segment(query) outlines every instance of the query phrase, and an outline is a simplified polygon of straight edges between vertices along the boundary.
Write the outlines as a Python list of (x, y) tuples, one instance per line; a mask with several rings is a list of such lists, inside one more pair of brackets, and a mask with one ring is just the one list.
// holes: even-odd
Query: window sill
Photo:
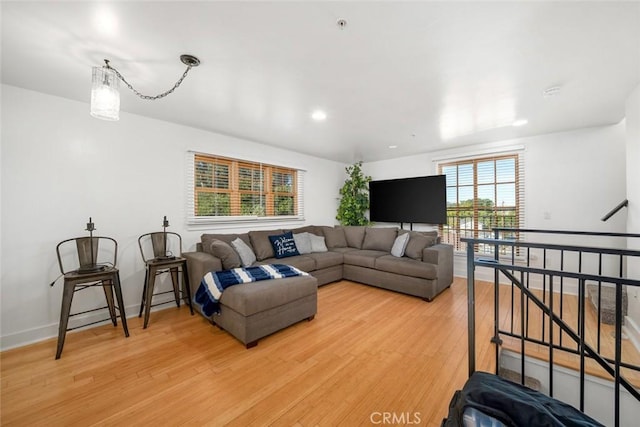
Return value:
[(247, 216), (245, 217), (188, 217), (186, 223), (188, 230), (207, 230), (240, 228), (245, 229), (251, 227), (260, 228), (274, 226), (274, 225), (285, 226), (298, 227), (304, 224), (305, 219), (297, 216), (277, 217), (259, 217)]

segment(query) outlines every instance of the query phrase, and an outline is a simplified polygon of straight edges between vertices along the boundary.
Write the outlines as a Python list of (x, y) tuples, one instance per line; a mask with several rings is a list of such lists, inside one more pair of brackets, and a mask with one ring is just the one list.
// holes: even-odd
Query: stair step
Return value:
[[(616, 289), (613, 287), (605, 286), (601, 286), (600, 298), (601, 306), (601, 323), (612, 325), (615, 324), (615, 318), (616, 312), (615, 308), (616, 302)], [(598, 286), (594, 284), (589, 284), (587, 287), (587, 291), (588, 299), (592, 304), (596, 312), (598, 308)], [(628, 304), (626, 287), (623, 287), (622, 292), (622, 312), (623, 324), (624, 322), (624, 318), (627, 314), (627, 310)]]
[[(500, 367), (499, 372), (499, 376), (506, 379), (516, 383), (521, 384), (521, 375), (520, 373), (504, 367)], [(529, 388), (537, 391), (541, 391), (541, 383), (538, 379), (525, 375), (525, 380), (524, 385)]]

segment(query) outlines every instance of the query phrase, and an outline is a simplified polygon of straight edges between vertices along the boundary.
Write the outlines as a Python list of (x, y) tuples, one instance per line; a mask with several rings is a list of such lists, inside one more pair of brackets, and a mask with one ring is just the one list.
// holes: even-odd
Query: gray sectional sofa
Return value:
[(306, 232), (323, 237), (327, 248), (326, 252), (314, 252), (280, 259), (276, 259), (267, 236), (281, 234), (286, 230), (253, 231), (242, 234), (203, 234), (195, 252), (185, 252), (189, 267), (189, 274), (193, 296), (205, 273), (209, 271), (218, 271), (223, 269), (223, 262), (211, 249), (211, 243), (218, 240), (228, 243), (239, 237), (253, 249), (257, 259), (256, 264), (278, 263), (291, 265), (309, 273), (317, 279), (319, 286), (344, 279), (387, 289), (419, 297), (429, 301), (452, 284), (453, 278), (453, 249), (451, 245), (439, 243), (437, 232), (419, 232), (411, 231), (404, 256), (396, 257), (390, 253), (396, 237), (409, 231), (393, 228), (381, 228), (358, 226), (307, 226), (291, 230), (295, 235)]
[[(306, 226), (291, 230), (253, 231), (241, 234), (203, 234), (195, 252), (182, 253), (187, 260), (192, 295), (195, 295), (202, 279), (207, 272), (239, 267), (244, 261), (251, 262), (253, 258), (247, 260), (237, 256), (241, 251), (230, 250), (238, 244), (249, 248), (256, 260), (252, 265), (269, 264), (287, 264), (309, 273), (312, 277), (299, 277), (276, 280), (295, 283), (308, 289), (344, 279), (411, 295), (430, 301), (453, 283), (453, 249), (451, 245), (440, 243), (436, 232), (419, 232), (388, 228), (356, 226)], [(316, 307), (315, 292), (306, 291), (299, 295), (295, 293), (283, 297), (278, 287), (263, 283), (254, 289), (261, 291), (261, 295), (252, 295), (253, 287), (233, 286), (224, 291), (220, 300), (221, 314), (213, 319), (216, 324), (229, 332), (249, 347), (255, 345), (258, 339), (303, 319), (313, 319)], [(282, 235), (286, 231), (291, 231), (301, 254), (277, 259), (269, 236)], [(248, 313), (246, 307), (256, 307), (256, 303), (246, 301), (257, 298), (268, 301), (260, 304), (260, 313)], [(306, 308), (300, 311), (303, 300)], [(255, 317), (262, 320), (255, 323)]]

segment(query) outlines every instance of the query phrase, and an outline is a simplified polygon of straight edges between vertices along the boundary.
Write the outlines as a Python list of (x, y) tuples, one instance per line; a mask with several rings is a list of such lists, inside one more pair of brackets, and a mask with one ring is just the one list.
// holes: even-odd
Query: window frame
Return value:
[[(236, 158), (192, 151), (187, 151), (187, 205), (186, 209), (188, 225), (200, 225), (224, 223), (228, 224), (252, 222), (293, 222), (304, 221), (304, 170), (282, 165), (276, 165)], [(213, 194), (229, 194), (229, 215), (198, 215), (199, 197), (206, 193)], [(274, 173), (291, 175), (291, 191), (277, 191), (272, 187)], [(212, 182), (210, 187), (197, 185), (198, 178), (202, 177), (198, 167), (198, 162), (212, 163), (211, 178), (206, 182)], [(228, 175), (228, 188), (216, 187), (215, 165), (227, 165)], [(276, 215), (278, 197), (292, 197), (292, 213), (285, 215)], [(258, 206), (257, 213), (243, 214), (243, 197), (250, 196), (261, 198)], [(252, 170), (250, 181), (250, 188), (242, 188), (241, 170)], [(199, 182), (207, 181), (200, 178)]]
[[(448, 243), (454, 245), (454, 252), (460, 254), (466, 252), (466, 244), (460, 241), (461, 237), (480, 238), (494, 238), (493, 226), (521, 229), (524, 225), (524, 156), (521, 150), (511, 152), (489, 153), (454, 159), (443, 159), (437, 162), (437, 170), (439, 174), (445, 174), (444, 168), (456, 166), (456, 185), (447, 185), (447, 190), (452, 187), (456, 188), (456, 207), (452, 208), (447, 204), (447, 224), (439, 225), (439, 230), (443, 243)], [(514, 190), (515, 206), (498, 207), (498, 187), (502, 184), (514, 184)], [(497, 162), (506, 159), (514, 159), (514, 180), (504, 181), (499, 180)], [(484, 208), (478, 204), (479, 196), (478, 187), (493, 185), (494, 205), (489, 209)], [(493, 161), (493, 182), (478, 182), (478, 164), (489, 162)], [(469, 207), (459, 205), (460, 187), (468, 187), (471, 186), (473, 191), (473, 204)], [(459, 178), (459, 165), (472, 165), (472, 183), (460, 185)], [(471, 222), (473, 228), (461, 227), (460, 215), (450, 215), (451, 209), (459, 212), (472, 210)], [(476, 245), (474, 252), (479, 255), (493, 255), (494, 246), (488, 245)], [(487, 216), (481, 216), (482, 211), (490, 211), (491, 225), (490, 229), (483, 229), (480, 225)], [(520, 238), (519, 233), (510, 233), (504, 232), (500, 234), (500, 238)], [(505, 220), (506, 216), (500, 214), (500, 212), (511, 212), (512, 224), (507, 224)], [(456, 219), (454, 226), (449, 224), (452, 217)]]

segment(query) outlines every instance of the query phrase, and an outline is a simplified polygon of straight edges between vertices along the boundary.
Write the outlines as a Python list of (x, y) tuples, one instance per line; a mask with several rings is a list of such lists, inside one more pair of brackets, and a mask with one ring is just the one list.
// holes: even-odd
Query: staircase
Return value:
[[(494, 269), (494, 335), (491, 341), (496, 344), (495, 371), (575, 407), (606, 425), (636, 425), (640, 411), (640, 355), (630, 341), (623, 339), (622, 324), (627, 307), (626, 286), (640, 286), (640, 280), (625, 277), (625, 266), (630, 259), (640, 261), (640, 251), (626, 249), (628, 239), (640, 236), (622, 233), (602, 233), (500, 228), (495, 230), (495, 239), (462, 239), (467, 245), (469, 348), (469, 372), (475, 371), (475, 269), (481, 267)], [(593, 245), (578, 245), (574, 242), (599, 238), (620, 238), (622, 249)], [(473, 250), (480, 245), (493, 248), (494, 257), (490, 259), (477, 258)], [(560, 237), (570, 237), (572, 244), (557, 243)], [(499, 239), (505, 235), (516, 235), (519, 239)], [(525, 236), (536, 236), (533, 241), (524, 241)], [(575, 289), (577, 295), (568, 294), (566, 289)], [(544, 243), (545, 235), (549, 235), (551, 243)], [(510, 285), (500, 285), (506, 280)]]

